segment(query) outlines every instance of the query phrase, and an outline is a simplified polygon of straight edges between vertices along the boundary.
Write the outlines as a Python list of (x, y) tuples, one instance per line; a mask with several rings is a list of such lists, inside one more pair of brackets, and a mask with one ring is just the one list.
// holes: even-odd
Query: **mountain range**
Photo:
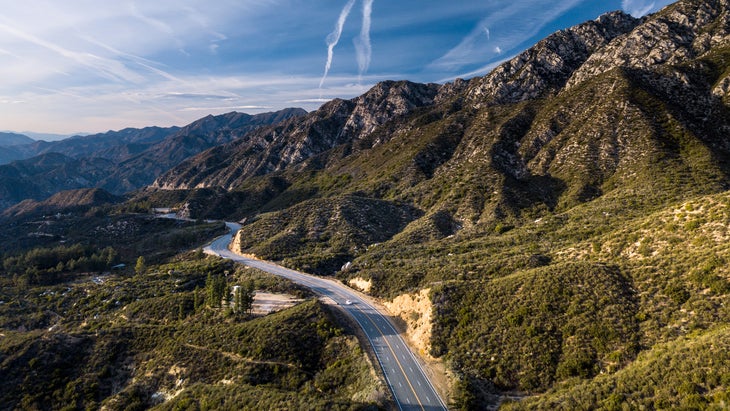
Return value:
[(77, 136), (54, 142), (37, 141), (30, 144), (17, 144), (5, 147), (0, 146), (0, 156), (16, 154), (25, 159), (13, 161), (0, 167), (0, 209), (9, 207), (25, 199), (43, 200), (60, 191), (84, 188), (102, 188), (117, 196), (152, 183), (156, 177), (182, 160), (206, 149), (235, 139), (258, 127), (305, 113), (303, 109), (286, 109), (277, 112), (254, 115), (234, 112), (217, 116), (208, 116), (183, 127), (129, 129), (85, 136)]
[(726, 0), (681, 0), (654, 14), (639, 19), (618, 11), (551, 35), (482, 77), (439, 85), (386, 80), (353, 100), (336, 99), (309, 113), (294, 109), (254, 118), (237, 113), (205, 118), (182, 129), (164, 131), (137, 153), (78, 158), (50, 153), (0, 167), (2, 198), (19, 202), (26, 194), (13, 192), (22, 185), (39, 200), (78, 181), (119, 193), (150, 185), (131, 194), (125, 204), (179, 208), (187, 217), (238, 220), (244, 225), (233, 243), (236, 251), (282, 262), (286, 266), (337, 278), (383, 300), (424, 302), (397, 308), (421, 352), (448, 365), (456, 379), (451, 396), (453, 408), (479, 409), (500, 404), (506, 408), (641, 409), (727, 407), (728, 397), (730, 297), (730, 231), (730, 3)]

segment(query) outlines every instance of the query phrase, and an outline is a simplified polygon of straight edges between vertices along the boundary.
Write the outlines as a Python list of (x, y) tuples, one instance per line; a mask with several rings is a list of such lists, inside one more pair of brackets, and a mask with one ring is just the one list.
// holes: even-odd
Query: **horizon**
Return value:
[(654, 12), (674, 1), (618, 0), (598, 4), (585, 0), (570, 0), (546, 5), (534, 0), (499, 1), (488, 4), (477, 1), (445, 5), (433, 0), (427, 3), (410, 0), (396, 4), (366, 0), (330, 0), (315, 6), (290, 0), (222, 1), (212, 5), (196, 0), (139, 4), (130, 1), (89, 8), (80, 0), (57, 5), (31, 0), (37, 7), (7, 3), (0, 19), (0, 59), (3, 82), (0, 86), (0, 127), (11, 132), (70, 136), (101, 133), (128, 128), (183, 126), (209, 114), (216, 115), (234, 111), (256, 114), (297, 106), (311, 112), (333, 98), (355, 98), (380, 81), (391, 80), (440, 83), (483, 75), (551, 33), (593, 19), (606, 12), (621, 10), (638, 17)]

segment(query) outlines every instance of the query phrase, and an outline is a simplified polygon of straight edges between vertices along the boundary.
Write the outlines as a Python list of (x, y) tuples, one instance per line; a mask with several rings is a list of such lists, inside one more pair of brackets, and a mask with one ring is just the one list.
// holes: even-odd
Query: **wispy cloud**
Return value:
[(288, 101), (288, 103), (296, 104), (305, 103), (325, 103), (331, 101), (331, 99), (323, 98), (311, 98), (307, 99), (297, 99)]
[[(490, 58), (489, 51), (498, 55), (505, 51), (510, 51), (537, 34), (541, 30), (559, 16), (579, 4), (583, 0), (568, 0), (546, 4), (537, 0), (505, 1), (495, 2), (486, 13), (486, 17), (465, 37), (454, 47), (429, 65), (429, 69), (441, 71), (457, 71), (469, 65), (478, 64), (496, 57)], [(500, 27), (499, 33), (487, 28)], [(496, 42), (500, 43), (497, 48)]]
[(173, 35), (174, 31), (171, 26), (164, 22), (160, 20), (153, 18), (147, 16), (140, 12), (135, 4), (131, 3), (129, 6), (131, 14), (136, 18), (154, 28), (159, 31), (168, 35)]
[(361, 30), (359, 38), (355, 40), (356, 53), (359, 69), (358, 75), (361, 79), (363, 75), (368, 69), (371, 61), (372, 51), (370, 36), (372, 10), (373, 0), (364, 0), (363, 5), (363, 18)]
[(238, 97), (238, 96), (231, 94), (222, 95), (220, 94), (191, 93), (174, 92), (170, 92), (163, 95), (162, 97), (200, 100), (200, 99), (207, 100), (232, 100)]
[[(150, 125), (182, 125), (204, 114), (236, 110), (257, 111), (299, 106), (311, 111), (332, 98), (353, 98), (383, 79), (404, 79), (427, 82), (484, 74), (507, 57), (516, 55), (540, 35), (596, 17), (599, 13), (621, 7), (635, 15), (653, 11), (672, 0), (633, 0), (598, 2), (587, 0), (563, 0), (557, 3), (534, 0), (470, 0), (459, 2), (436, 0), (401, 0), (374, 4), (374, 0), (335, 0), (328, 2), (302, 2), (298, 0), (159, 0), (151, 1), (127, 0), (98, 4), (84, 0), (24, 0), (20, 2), (4, 1), (0, 22), (0, 124), (8, 128), (54, 132), (94, 131)], [(322, 37), (326, 37), (326, 63), (323, 67)]]
[(336, 23), (334, 31), (327, 36), (326, 41), (328, 49), (327, 52), (327, 58), (324, 73), (319, 83), (319, 87), (322, 88), (331, 67), (334, 54), (334, 48), (339, 42), (343, 29), (345, 23), (355, 3), (355, 0), (349, 0), (342, 10)]
[(91, 70), (98, 75), (113, 81), (139, 82), (142, 78), (138, 74), (128, 69), (122, 64), (115, 60), (109, 59), (87, 52), (78, 52), (67, 49), (61, 46), (16, 28), (4, 23), (0, 23), (0, 31), (33, 45), (46, 49), (74, 63)]
[(653, 10), (656, 6), (656, 1), (636, 0), (622, 0), (622, 9), (628, 13), (635, 17), (641, 17), (647, 14)]
[(187, 107), (179, 109), (178, 111), (185, 112), (204, 112), (209, 113), (212, 111), (223, 111), (246, 110), (263, 110), (272, 109), (272, 107), (270, 106), (244, 105), (239, 106), (233, 106), (211, 107), (206, 106), (202, 107)]

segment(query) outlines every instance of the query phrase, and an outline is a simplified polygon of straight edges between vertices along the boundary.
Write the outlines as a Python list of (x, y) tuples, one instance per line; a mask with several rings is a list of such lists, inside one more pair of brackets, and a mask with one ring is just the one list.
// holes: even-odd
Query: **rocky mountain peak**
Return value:
[(470, 85), (467, 95), (467, 101), (477, 108), (487, 105), (514, 103), (554, 94), (564, 87), (569, 78), (587, 61), (592, 54), (617, 37), (629, 32), (638, 25), (640, 21), (622, 12), (613, 12), (604, 15), (595, 20), (558, 32), (546, 38), (516, 57), (502, 64), (488, 75)]
[(576, 71), (568, 82), (567, 88), (571, 88), (590, 78), (616, 67), (643, 69), (664, 64), (676, 65), (701, 56), (712, 48), (729, 40), (730, 26), (729, 6), (727, 0), (707, 1), (698, 1), (690, 0), (678, 2), (657, 13), (642, 20), (642, 24), (638, 25), (629, 32), (617, 38), (597, 52), (591, 55), (582, 67)]
[(391, 81), (385, 81), (377, 84), (366, 93), (354, 99), (355, 106), (341, 132), (356, 138), (361, 138), (373, 132), (375, 128), (394, 117), (404, 115), (416, 108), (432, 104), (440, 86), (433, 84), (419, 84), (406, 81), (395, 82)]

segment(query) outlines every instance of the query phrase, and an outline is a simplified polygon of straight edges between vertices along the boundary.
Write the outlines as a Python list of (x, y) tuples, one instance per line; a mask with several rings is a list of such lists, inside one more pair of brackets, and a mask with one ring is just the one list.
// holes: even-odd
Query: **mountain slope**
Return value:
[[(32, 148), (37, 155), (51, 153), (59, 153), (74, 158), (100, 157), (113, 161), (119, 161), (125, 158), (125, 153), (129, 152), (134, 153), (141, 152), (157, 142), (161, 141), (179, 129), (178, 127), (163, 128), (159, 127), (147, 127), (142, 129), (128, 128), (122, 130), (83, 136), (75, 136), (60, 141), (52, 142), (40, 141), (34, 144)], [(100, 155), (101, 151), (107, 155)]]
[(24, 146), (32, 144), (36, 141), (22, 134), (0, 132), (0, 164), (4, 164), (29, 156), (24, 153)]
[(33, 143), (35, 141), (29, 137), (21, 134), (4, 132), (0, 132), (0, 146), (5, 147), (10, 146), (14, 146)]
[(59, 191), (92, 187), (108, 175), (113, 166), (112, 162), (102, 159), (81, 159), (77, 160), (57, 153), (49, 153), (25, 160), (13, 162), (9, 164), (0, 166), (0, 208), (6, 208), (26, 199), (41, 200), (50, 196)]
[(93, 189), (83, 188), (77, 190), (61, 191), (42, 201), (29, 200), (25, 200), (3, 211), (0, 216), (7, 218), (16, 218), (32, 214), (53, 214), (57, 212), (66, 212), (71, 210), (88, 209), (95, 207), (123, 202), (123, 198), (115, 196), (101, 189)]

